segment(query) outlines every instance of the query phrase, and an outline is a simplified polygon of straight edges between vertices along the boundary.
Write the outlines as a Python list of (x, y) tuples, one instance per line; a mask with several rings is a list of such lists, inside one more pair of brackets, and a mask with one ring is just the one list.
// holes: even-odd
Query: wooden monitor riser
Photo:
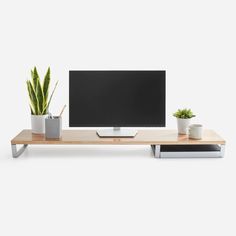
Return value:
[[(19, 133), (16, 137), (11, 140), (12, 149), (12, 153), (13, 157), (18, 157), (25, 149), (29, 145), (67, 145), (151, 145), (155, 157), (161, 157), (160, 152), (160, 146), (163, 145), (220, 145), (221, 149), (220, 156), (223, 156), (223, 152), (225, 141), (217, 134), (211, 130), (204, 130), (203, 134), (203, 138), (199, 140), (190, 139), (187, 135), (178, 135), (176, 130), (159, 129), (155, 130), (139, 130), (137, 134), (134, 138), (101, 138), (96, 134), (96, 130), (63, 130), (61, 139), (46, 139), (44, 135), (32, 134), (31, 130), (24, 130)], [(24, 145), (18, 152), (17, 150), (16, 145)]]

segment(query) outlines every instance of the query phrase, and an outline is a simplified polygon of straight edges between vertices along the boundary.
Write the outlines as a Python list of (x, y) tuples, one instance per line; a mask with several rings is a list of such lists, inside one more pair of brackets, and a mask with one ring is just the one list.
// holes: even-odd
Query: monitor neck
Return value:
[(119, 127), (113, 127), (113, 131), (120, 131), (121, 128)]

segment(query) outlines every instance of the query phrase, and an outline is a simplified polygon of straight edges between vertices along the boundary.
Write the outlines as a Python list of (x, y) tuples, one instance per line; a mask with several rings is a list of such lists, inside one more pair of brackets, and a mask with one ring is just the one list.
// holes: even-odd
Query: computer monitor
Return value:
[(104, 137), (120, 137), (124, 136), (129, 137), (135, 136), (137, 131), (133, 129), (119, 129), (122, 127), (165, 127), (165, 90), (166, 85), (165, 76), (165, 71), (126, 71), (122, 70), (112, 71), (93, 71), (95, 70), (85, 71), (79, 70), (69, 72), (69, 123), (70, 127), (113, 127), (113, 129), (97, 130), (98, 135)]

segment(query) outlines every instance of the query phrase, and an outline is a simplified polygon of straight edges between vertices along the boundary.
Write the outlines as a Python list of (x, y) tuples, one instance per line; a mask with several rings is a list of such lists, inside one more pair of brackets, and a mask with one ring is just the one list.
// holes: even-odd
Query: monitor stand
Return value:
[(101, 130), (97, 130), (97, 133), (99, 137), (128, 137), (126, 138), (131, 137), (135, 137), (136, 133), (137, 135), (137, 130), (127, 129), (122, 129), (119, 127), (115, 127), (112, 129), (107, 129)]

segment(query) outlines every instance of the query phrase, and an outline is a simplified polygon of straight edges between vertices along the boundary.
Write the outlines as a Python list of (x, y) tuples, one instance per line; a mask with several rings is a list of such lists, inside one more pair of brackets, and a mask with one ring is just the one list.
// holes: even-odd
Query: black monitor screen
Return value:
[(70, 127), (161, 127), (165, 126), (165, 71), (69, 71), (69, 119)]

